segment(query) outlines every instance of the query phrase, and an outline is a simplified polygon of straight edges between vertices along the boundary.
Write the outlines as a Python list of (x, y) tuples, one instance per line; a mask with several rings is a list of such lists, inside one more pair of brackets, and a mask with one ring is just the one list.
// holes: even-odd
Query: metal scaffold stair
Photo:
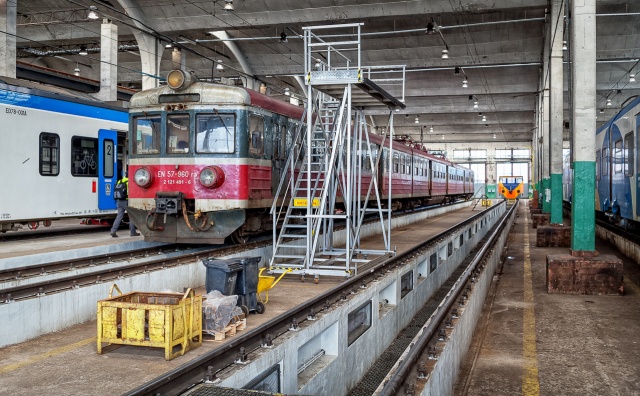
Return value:
[[(351, 276), (358, 269), (354, 263), (365, 262), (368, 254), (386, 254), (390, 252), (390, 193), (388, 205), (383, 204), (379, 189), (377, 172), (384, 144), (378, 147), (379, 151), (373, 154), (374, 145), (370, 142), (362, 105), (354, 108), (354, 95), (366, 95), (366, 103), (371, 104), (371, 98), (390, 109), (389, 140), (393, 137), (393, 109), (405, 107), (403, 103), (387, 93), (369, 79), (363, 76), (360, 64), (360, 24), (305, 28), (305, 62), (307, 93), (305, 112), (290, 148), (283, 176), (278, 187), (275, 200), (271, 210), (273, 221), (273, 252), (270, 262), (270, 272), (291, 272), (303, 275)], [(366, 213), (378, 213), (386, 249), (373, 251), (360, 249), (360, 231)], [(331, 28), (345, 29), (356, 32), (356, 39), (330, 43), (314, 32)], [(345, 227), (346, 243), (344, 247), (334, 247), (334, 230), (337, 221)], [(336, 49), (341, 46), (353, 47), (357, 47), (357, 64), (353, 64)], [(337, 67), (329, 61), (321, 65), (314, 53), (324, 50), (323, 59), (346, 59), (346, 64)], [(373, 173), (363, 182), (362, 167), (364, 161), (369, 161), (367, 168)], [(367, 69), (366, 75), (371, 75), (371, 69)], [(386, 143), (392, 153), (392, 144)]]

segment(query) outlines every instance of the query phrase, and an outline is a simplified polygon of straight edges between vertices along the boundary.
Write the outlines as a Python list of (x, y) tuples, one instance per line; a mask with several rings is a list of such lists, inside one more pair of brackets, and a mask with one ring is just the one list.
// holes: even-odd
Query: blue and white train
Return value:
[(128, 114), (126, 109), (107, 105), (84, 94), (77, 94), (56, 88), (9, 78), (0, 78), (0, 134), (2, 143), (0, 147), (0, 232), (16, 230), (25, 224), (34, 229), (41, 224), (48, 227), (53, 220), (67, 218), (98, 219), (114, 216), (116, 207), (111, 193), (116, 182), (118, 169), (125, 169), (126, 132), (128, 128)]
[(640, 157), (638, 153), (640, 134), (640, 97), (631, 97), (614, 118), (609, 120), (596, 131), (596, 209), (602, 212), (614, 222), (626, 227), (631, 226), (636, 227), (640, 226), (640, 202), (637, 198), (640, 194)]

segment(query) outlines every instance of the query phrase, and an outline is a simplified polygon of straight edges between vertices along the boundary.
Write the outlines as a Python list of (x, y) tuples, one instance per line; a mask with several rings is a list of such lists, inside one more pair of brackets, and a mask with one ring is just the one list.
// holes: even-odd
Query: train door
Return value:
[[(636, 124), (635, 138), (636, 136), (635, 146), (630, 154), (634, 156), (635, 162), (635, 169), (632, 169), (631, 175), (635, 175), (636, 179), (636, 192), (635, 196), (636, 208), (636, 217), (640, 216), (640, 155), (637, 154), (640, 148), (640, 113), (636, 117)], [(633, 163), (630, 163), (628, 166), (633, 167)]]
[(98, 158), (99, 162), (98, 183), (97, 189), (98, 199), (98, 209), (105, 210), (116, 209), (116, 204), (112, 192), (118, 177), (117, 172), (117, 131), (100, 129), (98, 134), (99, 142)]

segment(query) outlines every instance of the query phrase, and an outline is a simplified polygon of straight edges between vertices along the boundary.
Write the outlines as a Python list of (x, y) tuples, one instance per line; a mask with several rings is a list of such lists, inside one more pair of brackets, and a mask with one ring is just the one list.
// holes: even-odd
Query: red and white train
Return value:
[[(291, 149), (294, 132), (301, 122), (304, 109), (245, 88), (191, 81), (191, 76), (176, 70), (169, 74), (166, 86), (136, 93), (130, 100), (129, 161), (129, 215), (148, 241), (188, 243), (222, 243), (227, 236), (234, 242), (245, 242), (249, 235), (272, 230), (272, 221), (269, 214), (281, 178), (286, 177), (285, 164)], [(392, 201), (395, 208), (435, 203), (442, 203), (470, 197), (473, 193), (473, 172), (416, 148), (395, 142), (393, 146), (392, 175)], [(383, 166), (385, 157), (380, 160), (379, 184), (384, 198), (388, 196), (389, 169)], [(371, 134), (371, 142), (379, 147), (382, 137)], [(364, 172), (372, 173), (368, 162), (361, 159)], [(387, 156), (389, 152), (386, 146), (382, 155)]]

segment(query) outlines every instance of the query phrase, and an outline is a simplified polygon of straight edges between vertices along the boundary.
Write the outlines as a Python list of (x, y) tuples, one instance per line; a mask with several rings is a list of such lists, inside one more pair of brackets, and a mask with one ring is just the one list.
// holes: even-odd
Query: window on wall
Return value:
[(453, 151), (453, 158), (456, 159), (486, 159), (487, 157), (486, 150), (463, 149), (462, 150), (458, 149)]
[(60, 140), (59, 135), (56, 134), (44, 132), (40, 134), (40, 146), (39, 171), (41, 176), (56, 176), (59, 174)]
[(85, 137), (73, 136), (71, 143), (71, 174), (75, 176), (98, 177), (98, 168), (97, 164), (98, 158), (98, 139)]
[(608, 147), (603, 147), (602, 152), (602, 175), (606, 177), (609, 173), (609, 160)]
[(625, 136), (624, 141), (624, 168), (625, 176), (634, 176), (634, 148), (633, 133), (631, 132)]

